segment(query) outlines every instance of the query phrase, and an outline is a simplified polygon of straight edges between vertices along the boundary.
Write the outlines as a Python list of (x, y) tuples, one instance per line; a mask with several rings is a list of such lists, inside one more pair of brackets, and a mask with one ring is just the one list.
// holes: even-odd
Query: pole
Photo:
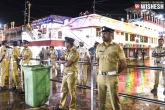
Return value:
[(96, 4), (95, 0), (94, 0), (93, 5), (93, 14), (95, 14), (95, 2)]
[(25, 4), (24, 17), (24, 25), (26, 25), (26, 0), (25, 0)]

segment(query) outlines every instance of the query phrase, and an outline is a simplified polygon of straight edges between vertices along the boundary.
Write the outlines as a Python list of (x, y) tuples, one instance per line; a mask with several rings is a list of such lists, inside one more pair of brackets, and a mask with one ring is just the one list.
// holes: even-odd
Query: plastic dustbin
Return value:
[(25, 103), (33, 107), (37, 107), (42, 105), (46, 103), (48, 100), (50, 93), (50, 70), (51, 66), (35, 65), (30, 65), (26, 66), (23, 66), (22, 68), (24, 72), (24, 77), (25, 93)]

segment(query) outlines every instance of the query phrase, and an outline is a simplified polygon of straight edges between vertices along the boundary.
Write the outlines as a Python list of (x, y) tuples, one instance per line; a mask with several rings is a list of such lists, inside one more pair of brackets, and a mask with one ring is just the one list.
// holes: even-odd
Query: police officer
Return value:
[[(49, 55), (50, 59), (55, 60), (57, 60), (57, 55), (55, 49), (54, 51), (54, 46), (50, 46), (49, 52), (48, 52), (50, 56)], [(58, 67), (56, 62), (54, 61), (51, 62), (52, 66), (52, 78), (55, 79), (56, 79)], [(54, 82), (52, 82), (53, 86), (52, 84), (53, 89), (56, 89), (56, 83)]]
[(59, 106), (60, 107), (54, 110), (61, 110), (66, 109), (66, 104), (68, 93), (70, 93), (71, 100), (70, 101), (69, 110), (76, 110), (76, 88), (77, 72), (77, 66), (79, 58), (79, 54), (75, 47), (73, 45), (74, 39), (73, 39), (69, 37), (65, 37), (65, 45), (67, 49), (64, 54), (60, 57), (61, 60), (65, 60), (67, 62), (64, 65), (63, 75), (62, 82), (62, 95), (61, 100)]
[[(28, 48), (29, 42), (30, 41), (24, 40), (23, 39), (23, 44), (24, 48), (21, 53), (20, 57), (22, 58), (21, 64), (24, 65), (29, 65), (30, 61), (30, 60), (32, 57), (32, 51)], [(18, 92), (21, 94), (24, 94), (24, 85), (23, 87), (24, 83), (24, 80), (22, 83), (22, 91)], [(22, 81), (24, 79), (23, 70), (22, 72)]]
[(0, 49), (0, 90), (6, 90), (7, 89), (5, 85), (5, 74), (7, 70), (6, 63), (6, 61), (5, 61), (7, 57), (7, 51), (6, 53), (7, 49), (6, 48), (7, 44), (7, 40), (3, 40), (2, 43), (2, 47)]
[(18, 48), (17, 47), (18, 43), (17, 45), (17, 41), (13, 41), (12, 44), (13, 44), (13, 48), (11, 57), (12, 71), (12, 80), (13, 78), (12, 87), (13, 85), (12, 90), (18, 89), (16, 90), (20, 90), (20, 80), (18, 74), (19, 61), (18, 56), (20, 56), (20, 52)]
[[(164, 65), (162, 65), (165, 60), (165, 47), (163, 46), (164, 42), (164, 40), (161, 36), (158, 40), (158, 46), (155, 47), (152, 53), (152, 57), (154, 57), (154, 65), (158, 67), (162, 67)], [(161, 71), (161, 70), (155, 70), (155, 82), (154, 87), (151, 91), (151, 93), (157, 93), (157, 89), (159, 82), (159, 75)], [(163, 80), (164, 80), (164, 85), (163, 85), (165, 88), (165, 71), (162, 70)], [(165, 91), (164, 89), (163, 95), (165, 95)]]
[(99, 110), (105, 110), (106, 96), (107, 90), (109, 91), (110, 99), (113, 110), (121, 110), (121, 107), (119, 102), (118, 93), (118, 74), (123, 71), (126, 67), (126, 60), (124, 52), (120, 45), (112, 41), (113, 34), (114, 30), (104, 26), (102, 28), (102, 35), (103, 43), (102, 43), (97, 46), (96, 53), (96, 57), (97, 61), (99, 64), (99, 73), (97, 77), (98, 85), (99, 106)]
[(84, 61), (87, 63), (81, 64), (79, 62), (78, 67), (78, 82), (76, 82), (80, 85), (86, 85), (87, 81), (87, 73), (90, 60), (89, 58), (89, 54), (88, 50), (84, 47), (84, 42), (79, 42), (79, 48), (77, 49), (79, 53), (80, 59), (79, 57), (79, 61)]

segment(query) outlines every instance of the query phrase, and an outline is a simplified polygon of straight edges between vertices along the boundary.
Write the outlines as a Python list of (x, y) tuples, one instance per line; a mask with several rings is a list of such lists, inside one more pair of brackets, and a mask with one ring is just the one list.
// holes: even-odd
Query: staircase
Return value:
[(36, 39), (37, 34), (33, 31), (29, 31), (29, 30), (26, 26), (24, 27), (23, 28), (23, 32), (26, 32), (27, 34), (30, 38), (31, 41), (32, 39), (32, 41)]
[(67, 31), (67, 34), (70, 38), (71, 36), (74, 40), (75, 39), (74, 43), (76, 47), (79, 46), (79, 42), (84, 42), (84, 47), (88, 49), (88, 48), (92, 46), (89, 45), (83, 40), (79, 37), (73, 32), (71, 31), (73, 30), (67, 29), (69, 30), (65, 30)]

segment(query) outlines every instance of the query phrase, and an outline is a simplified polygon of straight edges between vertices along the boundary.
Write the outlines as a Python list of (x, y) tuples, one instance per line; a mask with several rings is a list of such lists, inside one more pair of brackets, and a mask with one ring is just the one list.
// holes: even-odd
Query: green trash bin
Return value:
[(33, 107), (37, 107), (42, 105), (46, 103), (48, 100), (50, 93), (50, 70), (51, 66), (35, 65), (30, 65), (26, 66), (23, 66), (24, 76), (25, 93), (25, 103)]

